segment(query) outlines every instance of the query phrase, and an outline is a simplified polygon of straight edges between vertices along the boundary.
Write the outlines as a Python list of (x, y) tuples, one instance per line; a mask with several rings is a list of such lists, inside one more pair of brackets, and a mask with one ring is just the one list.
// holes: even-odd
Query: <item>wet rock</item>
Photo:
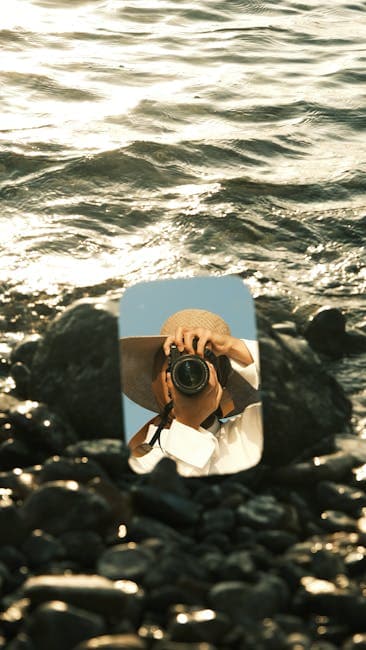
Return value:
[(344, 354), (346, 335), (346, 319), (343, 313), (339, 309), (326, 307), (319, 310), (310, 317), (309, 323), (305, 330), (304, 335), (308, 341), (313, 350), (334, 358), (339, 358)]
[(196, 524), (199, 518), (200, 508), (189, 500), (176, 494), (160, 490), (151, 486), (134, 486), (131, 492), (133, 503), (137, 511), (143, 514), (148, 514), (171, 525), (175, 525), (179, 527), (183, 527)]
[(356, 517), (360, 516), (362, 507), (366, 507), (366, 493), (361, 490), (350, 487), (345, 484), (334, 483), (329, 481), (319, 482), (317, 486), (317, 495), (320, 502), (323, 507), (341, 511), (352, 515)]
[(38, 478), (40, 483), (52, 482), (60, 480), (72, 480), (80, 483), (85, 484), (95, 478), (100, 478), (107, 479), (108, 475), (97, 462), (84, 456), (79, 458), (70, 458), (56, 455), (46, 460), (43, 465), (39, 473)]
[(294, 602), (295, 609), (302, 612), (306, 611), (309, 612), (334, 617), (343, 622), (351, 609), (356, 606), (358, 594), (357, 589), (349, 581), (345, 576), (340, 576), (333, 581), (327, 580), (322, 580), (314, 577), (306, 576), (300, 580), (300, 587), (296, 595)]
[(135, 543), (117, 545), (105, 551), (101, 556), (98, 562), (98, 574), (114, 580), (124, 579), (133, 580), (140, 583), (149, 568), (155, 561), (155, 556), (149, 548), (141, 546), (137, 546)]
[(27, 620), (26, 629), (31, 640), (38, 650), (65, 650), (65, 648), (72, 648), (81, 641), (103, 633), (105, 629), (104, 621), (102, 617), (79, 608), (68, 605), (61, 601), (53, 601), (44, 604), (35, 609)]
[(97, 438), (123, 438), (122, 424), (117, 315), (118, 303), (112, 303), (103, 298), (98, 299), (86, 299), (73, 304), (50, 324), (35, 353), (31, 369), (32, 377), (32, 399), (43, 401), (65, 414), (80, 438), (84, 439)]
[(101, 439), (97, 440), (84, 440), (69, 446), (65, 451), (65, 455), (74, 458), (87, 458), (96, 461), (107, 473), (113, 479), (119, 479), (129, 470), (128, 465), (129, 452), (122, 440), (110, 439)]
[(164, 491), (170, 494), (174, 494), (184, 498), (189, 496), (189, 492), (184, 481), (177, 471), (175, 461), (165, 456), (154, 468), (148, 478), (148, 484), (153, 487), (161, 491)]
[(346, 641), (342, 647), (342, 650), (366, 650), (366, 634), (364, 633), (362, 634), (358, 633), (360, 634), (356, 634), (351, 638)]
[(133, 619), (139, 616), (143, 602), (144, 594), (135, 582), (121, 580), (115, 582), (101, 576), (93, 575), (75, 575), (46, 575), (29, 578), (25, 583), (23, 588), (24, 596), (30, 599), (32, 607), (54, 600), (59, 600), (71, 605), (85, 609), (90, 612), (94, 612), (103, 616), (108, 620), (115, 618), (113, 617), (129, 616)]
[(248, 525), (256, 529), (274, 528), (277, 526), (281, 527), (281, 524), (285, 516), (285, 507), (277, 501), (272, 495), (261, 495), (249, 500), (246, 504), (239, 506), (237, 513), (237, 519), (240, 524)]
[(345, 452), (349, 454), (353, 457), (355, 461), (355, 465), (366, 464), (366, 440), (354, 435), (348, 434), (340, 434), (335, 437), (335, 448), (341, 451)]
[(330, 510), (322, 512), (321, 517), (321, 524), (326, 530), (331, 532), (342, 531), (357, 531), (357, 522), (352, 518), (346, 515), (342, 512), (337, 511), (333, 510)]
[(272, 575), (267, 576), (261, 576), (255, 584), (251, 584), (243, 582), (224, 582), (216, 584), (211, 590), (209, 594), (209, 600), (213, 608), (219, 611), (226, 613), (233, 622), (244, 626), (246, 621), (258, 621), (271, 616), (286, 608), (288, 603), (289, 595), (286, 585), (279, 577)]
[(14, 502), (8, 495), (4, 494), (0, 497), (0, 545), (11, 545), (18, 546), (24, 539), (26, 535), (27, 529), (25, 522)]
[(266, 530), (258, 532), (255, 538), (256, 542), (264, 546), (271, 551), (275, 553), (283, 553), (290, 547), (298, 541), (296, 535), (282, 530)]
[(232, 510), (228, 508), (217, 508), (217, 509), (205, 511), (202, 514), (202, 522), (200, 528), (200, 536), (204, 537), (210, 536), (216, 533), (230, 533), (234, 526), (235, 522), (235, 516)]
[(317, 356), (303, 338), (278, 331), (271, 326), (276, 322), (293, 320), (291, 314), (285, 317), (286, 308), (282, 307), (281, 321), (273, 320), (269, 301), (258, 299), (256, 303), (259, 336), (261, 343), (261, 372), (263, 380), (262, 392), (264, 425), (266, 431), (264, 453), (264, 461), (272, 466), (286, 464), (317, 444), (322, 443), (327, 436), (331, 436), (342, 431), (346, 428), (351, 416), (351, 405), (343, 390), (333, 377), (327, 373)]
[(0, 617), (0, 625), (4, 632), (8, 637), (13, 637), (19, 632), (28, 612), (29, 606), (29, 599), (21, 599), (12, 603), (5, 611), (1, 612)]
[(289, 465), (275, 472), (274, 477), (276, 481), (291, 485), (311, 484), (325, 480), (340, 481), (351, 476), (351, 470), (355, 463), (353, 456), (346, 452), (340, 451), (334, 453), (321, 456), (316, 456), (308, 461)]
[(30, 368), (32, 364), (33, 359), (42, 337), (38, 334), (32, 334), (24, 337), (22, 341), (15, 346), (11, 352), (10, 359), (12, 365), (19, 362)]
[(26, 499), (22, 507), (21, 512), (27, 526), (31, 529), (41, 528), (46, 532), (56, 535), (71, 530), (96, 529), (109, 521), (111, 513), (107, 503), (101, 496), (73, 481), (55, 481), (57, 482), (43, 484), (32, 494)]
[(37, 650), (32, 642), (28, 636), (24, 633), (20, 632), (10, 643), (6, 645), (6, 650)]
[(152, 538), (156, 538), (165, 541), (175, 541), (182, 544), (189, 544), (190, 540), (172, 527), (164, 523), (157, 521), (151, 517), (135, 516), (127, 526), (127, 537), (128, 541), (133, 541), (138, 542)]
[(232, 624), (228, 616), (222, 613), (209, 609), (188, 608), (183, 606), (174, 607), (175, 613), (168, 627), (168, 633), (173, 641), (185, 642), (189, 643), (202, 641), (220, 644), (224, 642), (227, 635), (232, 628)]
[(16, 468), (14, 470), (0, 473), (0, 489), (10, 489), (14, 499), (23, 499), (33, 492), (38, 485), (38, 469), (31, 470)]
[(65, 550), (67, 557), (76, 562), (81, 567), (90, 569), (94, 567), (99, 557), (104, 551), (105, 545), (100, 535), (94, 531), (90, 530), (82, 530), (74, 531), (70, 530), (70, 531), (65, 532), (60, 536), (60, 540)]
[(14, 467), (19, 468), (26, 467), (39, 461), (39, 454), (38, 450), (30, 450), (25, 443), (10, 437), (5, 441), (0, 444), (0, 467), (4, 470), (12, 470)]
[(94, 638), (77, 645), (73, 650), (144, 650), (147, 646), (144, 640), (133, 634), (112, 634), (110, 635), (106, 635)]
[(34, 530), (26, 540), (22, 546), (22, 551), (26, 557), (29, 565), (34, 568), (38, 568), (55, 560), (62, 558), (65, 554), (65, 550), (59, 540), (47, 533), (41, 530)]
[(15, 391), (16, 395), (22, 399), (28, 399), (30, 392), (30, 384), (31, 374), (29, 369), (24, 363), (18, 362), (13, 364), (10, 370), (10, 374), (14, 380), (16, 387)]

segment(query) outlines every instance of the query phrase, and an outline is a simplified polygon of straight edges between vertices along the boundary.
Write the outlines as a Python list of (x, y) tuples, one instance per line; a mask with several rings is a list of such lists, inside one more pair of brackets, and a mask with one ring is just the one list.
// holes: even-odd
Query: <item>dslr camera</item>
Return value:
[[(172, 344), (170, 347), (170, 352), (167, 371), (171, 373), (171, 378), (174, 385), (180, 392), (186, 395), (196, 395), (204, 390), (209, 380), (210, 371), (208, 366), (206, 360), (210, 362), (215, 368), (219, 382), (223, 388), (226, 386), (227, 380), (231, 371), (231, 365), (229, 359), (224, 355), (216, 356), (207, 346), (204, 351), (204, 359), (196, 354), (189, 354), (179, 351), (176, 345)], [(197, 339), (193, 339), (193, 349), (197, 350)]]

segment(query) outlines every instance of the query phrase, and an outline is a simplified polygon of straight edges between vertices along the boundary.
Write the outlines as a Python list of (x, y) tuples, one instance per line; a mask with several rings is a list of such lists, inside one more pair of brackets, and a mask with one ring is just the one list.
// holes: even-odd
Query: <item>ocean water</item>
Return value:
[[(366, 139), (366, 5), (362, 1), (328, 0), (191, 0), (13, 0), (4, 4), (0, 22), (0, 231), (0, 280), (4, 291), (16, 290), (26, 296), (44, 292), (51, 297), (68, 288), (120, 282), (125, 285), (154, 278), (241, 272), (254, 294), (285, 295), (300, 303), (330, 304), (345, 310), (349, 325), (365, 329)], [(343, 359), (336, 370), (355, 401), (356, 414), (363, 411), (366, 400), (360, 378), (365, 360)]]

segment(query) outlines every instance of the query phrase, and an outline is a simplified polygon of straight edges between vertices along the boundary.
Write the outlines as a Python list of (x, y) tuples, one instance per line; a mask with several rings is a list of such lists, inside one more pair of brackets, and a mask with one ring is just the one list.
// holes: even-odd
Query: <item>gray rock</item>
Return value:
[(125, 579), (141, 582), (141, 580), (149, 568), (155, 561), (155, 556), (147, 547), (138, 546), (133, 543), (129, 544), (117, 545), (106, 550), (101, 556), (97, 564), (99, 574), (114, 580)]
[(97, 438), (122, 438), (121, 390), (120, 384), (118, 336), (116, 304), (101, 299), (85, 299), (73, 304), (51, 323), (36, 350), (31, 367), (32, 379), (32, 399), (43, 401), (64, 413), (80, 437), (84, 439)]

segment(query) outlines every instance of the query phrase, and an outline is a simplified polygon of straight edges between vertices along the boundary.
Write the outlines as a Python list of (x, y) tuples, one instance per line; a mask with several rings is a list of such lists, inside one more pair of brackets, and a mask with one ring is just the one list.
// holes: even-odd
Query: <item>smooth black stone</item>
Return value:
[(337, 511), (333, 510), (328, 510), (321, 513), (321, 524), (326, 530), (331, 532), (342, 531), (357, 531), (357, 524), (356, 520), (346, 515), (342, 512)]
[(364, 507), (366, 507), (366, 493), (361, 490), (350, 487), (348, 485), (335, 483), (328, 481), (322, 481), (317, 486), (317, 495), (321, 504), (325, 509), (341, 511), (358, 518), (361, 514), (360, 510)]
[(29, 528), (34, 529), (41, 528), (47, 532), (56, 535), (71, 530), (96, 529), (106, 524), (110, 519), (110, 509), (105, 500), (100, 496), (73, 481), (55, 481), (57, 482), (43, 484), (32, 494), (26, 499), (21, 510), (24, 519)]
[(11, 366), (10, 373), (16, 384), (15, 392), (18, 397), (22, 399), (28, 399), (29, 395), (31, 374), (29, 368), (24, 364), (20, 362), (16, 362)]
[(302, 578), (300, 586), (294, 600), (294, 606), (297, 611), (301, 612), (307, 612), (334, 617), (341, 621), (345, 620), (348, 611), (357, 604), (357, 591), (355, 587), (348, 582), (346, 578), (342, 575), (341, 585), (338, 580), (331, 581), (325, 580), (321, 580), (317, 578), (307, 576)]
[(27, 533), (27, 527), (19, 510), (13, 501), (9, 498), (4, 497), (0, 499), (0, 545), (8, 545), (19, 546), (24, 539)]
[(154, 650), (215, 650), (218, 646), (204, 642), (192, 642), (188, 643), (184, 642), (179, 642), (166, 639), (168, 640), (157, 641), (154, 645)]
[(38, 485), (36, 472), (28, 471), (24, 469), (17, 468), (10, 471), (0, 473), (0, 488), (7, 488), (11, 490), (13, 495), (13, 498), (17, 500), (26, 498)]
[(131, 541), (140, 542), (152, 538), (156, 538), (165, 541), (170, 541), (185, 544), (190, 544), (190, 539), (179, 532), (172, 527), (164, 523), (157, 521), (151, 517), (136, 516), (127, 524), (127, 533), (126, 540)]
[(134, 506), (139, 513), (143, 514), (147, 514), (171, 525), (175, 525), (178, 527), (191, 526), (197, 523), (199, 516), (200, 508), (189, 500), (176, 494), (169, 494), (151, 486), (134, 486), (131, 492)]
[(20, 343), (15, 346), (11, 352), (10, 359), (12, 364), (19, 362), (23, 363), (30, 368), (32, 364), (32, 360), (41, 340), (41, 336), (38, 334), (34, 334), (25, 337)]
[(345, 351), (346, 329), (346, 319), (343, 313), (338, 308), (322, 308), (312, 316), (304, 334), (311, 347), (316, 351), (336, 359), (342, 357)]
[(256, 542), (263, 545), (271, 551), (275, 553), (283, 553), (290, 547), (298, 541), (297, 536), (293, 534), (286, 531), (280, 530), (266, 530), (264, 531), (260, 531), (256, 534), (255, 539)]
[(108, 549), (101, 555), (98, 561), (97, 568), (99, 574), (113, 580), (124, 579), (133, 580), (137, 582), (141, 581), (151, 565), (156, 563), (155, 554), (146, 547), (130, 543), (131, 544), (117, 545)]
[(330, 550), (331, 543), (306, 541), (306, 542), (297, 544), (290, 548), (285, 555), (281, 557), (279, 562), (282, 567), (291, 565), (295, 565), (302, 569), (304, 575), (312, 575), (324, 580), (331, 580), (335, 579), (337, 575), (345, 573), (345, 565), (341, 556), (337, 553), (335, 549)]
[(82, 641), (101, 634), (105, 631), (105, 626), (104, 619), (100, 616), (94, 613), (92, 614), (86, 610), (68, 605), (61, 601), (51, 601), (36, 608), (27, 619), (26, 626), (27, 633), (38, 650), (65, 650), (65, 648), (72, 648)]
[(50, 324), (34, 355), (31, 369), (32, 375), (32, 399), (43, 401), (63, 412), (81, 439), (98, 438), (112, 438), (123, 439), (118, 334), (118, 301), (113, 303), (104, 298), (82, 300), (70, 306)]
[(344, 558), (345, 569), (346, 569), (348, 575), (352, 576), (362, 575), (366, 570), (366, 548), (363, 546), (357, 546), (357, 549), (350, 551)]
[(355, 466), (359, 465), (366, 464), (366, 440), (355, 435), (344, 433), (336, 436), (335, 439), (335, 447), (339, 450), (345, 452), (349, 454), (353, 457), (355, 462)]
[(59, 600), (101, 615), (109, 619), (115, 617), (139, 615), (143, 604), (144, 592), (132, 581), (119, 581), (115, 582), (98, 575), (89, 575), (75, 574), (73, 575), (45, 575), (29, 578), (25, 583), (23, 587), (24, 596), (29, 598), (33, 607), (52, 600)]
[(270, 529), (281, 526), (285, 516), (285, 509), (283, 505), (278, 502), (275, 498), (269, 495), (260, 495), (251, 499), (245, 504), (240, 506), (237, 510), (237, 520), (240, 525), (246, 525), (254, 528), (255, 529)]
[(22, 441), (32, 450), (35, 446), (43, 455), (44, 460), (44, 453), (51, 454), (61, 453), (67, 445), (69, 445), (76, 440), (75, 434), (70, 425), (53, 412), (44, 404), (27, 400), (11, 410), (8, 415), (9, 421), (15, 430), (15, 435), (17, 439)]
[(38, 568), (51, 562), (63, 558), (65, 554), (65, 549), (59, 540), (41, 530), (34, 530), (25, 541), (21, 550), (26, 556), (28, 565), (34, 568)]
[(219, 580), (223, 580), (230, 581), (251, 579), (254, 576), (256, 567), (250, 552), (243, 550), (239, 551), (235, 551), (225, 556), (221, 561), (221, 567), (218, 567), (217, 574)]
[(189, 498), (189, 491), (186, 484), (180, 475), (178, 474), (175, 461), (167, 457), (163, 457), (148, 476), (147, 481), (150, 486), (167, 493), (177, 495), (184, 498)]
[(153, 588), (167, 584), (176, 584), (181, 577), (187, 577), (199, 580), (205, 580), (206, 576), (206, 572), (199, 559), (192, 554), (183, 551), (182, 549), (170, 548), (167, 545), (164, 552), (156, 557), (155, 561), (149, 568), (144, 577), (143, 585), (147, 588)]
[(219, 485), (209, 485), (205, 484), (199, 489), (194, 496), (194, 501), (198, 502), (203, 506), (207, 508), (213, 507), (217, 505), (221, 504), (223, 495), (222, 491), (222, 487)]
[(215, 585), (209, 592), (209, 601), (212, 607), (227, 614), (232, 621), (240, 625), (245, 625), (245, 621), (258, 621), (270, 617), (279, 612), (287, 609), (289, 595), (287, 587), (284, 581), (280, 578), (274, 575), (262, 576), (254, 585), (243, 582), (222, 582)]
[(135, 634), (111, 634), (109, 635), (105, 635), (88, 640), (90, 641), (85, 641), (77, 645), (73, 650), (145, 650), (147, 647), (146, 642)]
[(167, 613), (170, 608), (178, 604), (194, 605), (197, 604), (197, 599), (191, 589), (186, 589), (178, 585), (165, 584), (163, 583), (156, 588), (149, 589), (149, 593), (146, 604), (148, 611), (154, 612), (160, 615), (162, 623), (166, 624)]
[(56, 455), (46, 460), (38, 476), (39, 482), (42, 483), (64, 480), (72, 480), (84, 484), (95, 478), (102, 478), (107, 479), (108, 475), (96, 461), (85, 457), (77, 458), (70, 458)]
[(228, 616), (222, 613), (207, 609), (188, 608), (180, 606), (175, 608), (176, 613), (170, 622), (167, 631), (173, 641), (186, 642), (190, 643), (204, 641), (204, 642), (221, 644), (224, 641), (226, 636), (232, 628), (232, 624)]
[(310, 484), (326, 480), (337, 481), (350, 477), (352, 468), (355, 463), (353, 456), (346, 452), (340, 451), (335, 453), (315, 457), (308, 461), (287, 466), (275, 471), (274, 475), (274, 479), (280, 483), (291, 485)]
[(203, 511), (202, 516), (202, 522), (200, 526), (200, 535), (205, 536), (217, 533), (222, 533), (229, 534), (234, 527), (235, 523), (235, 516), (233, 511), (229, 508), (215, 508), (212, 510)]
[(26, 444), (20, 440), (10, 438), (0, 444), (0, 466), (2, 470), (9, 471), (15, 468), (24, 468), (37, 462), (42, 459), (42, 454), (40, 454), (38, 450), (30, 450)]
[(315, 637), (320, 641), (327, 641), (336, 643), (338, 648), (344, 640), (349, 634), (349, 629), (347, 624), (341, 622), (337, 619), (326, 616), (316, 616), (314, 617), (310, 617), (309, 622), (309, 627)]
[(94, 531), (88, 530), (81, 530), (79, 531), (67, 531), (60, 535), (60, 540), (64, 548), (68, 558), (76, 562), (83, 568), (93, 568), (99, 557), (103, 553), (105, 546), (100, 535)]
[(23, 553), (18, 549), (13, 546), (7, 545), (0, 545), (0, 562), (3, 562), (9, 569), (12, 572), (22, 566), (26, 565), (26, 559)]
[(96, 461), (107, 473), (111, 478), (117, 479), (122, 476), (129, 469), (128, 466), (129, 451), (123, 441), (111, 438), (105, 439), (95, 440), (84, 440), (68, 446), (65, 451), (65, 455), (74, 458), (80, 458), (84, 457)]
[(29, 636), (24, 633), (20, 632), (19, 634), (6, 645), (6, 650), (37, 650), (37, 649), (32, 642), (29, 637)]

